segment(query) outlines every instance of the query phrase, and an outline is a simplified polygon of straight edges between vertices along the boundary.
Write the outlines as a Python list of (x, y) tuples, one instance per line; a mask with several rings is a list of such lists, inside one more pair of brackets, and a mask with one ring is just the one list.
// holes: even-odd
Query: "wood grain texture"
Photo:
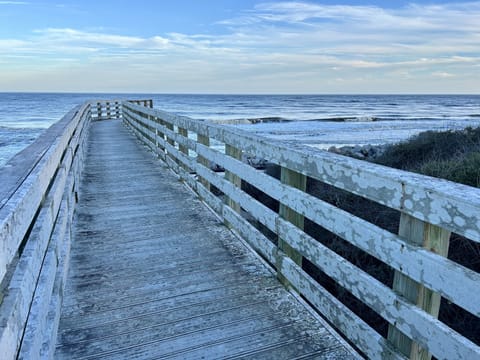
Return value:
[[(414, 218), (409, 215), (402, 214), (400, 220), (399, 231), (399, 235), (412, 245), (421, 246), (441, 256), (445, 257), (448, 255), (450, 232), (443, 229)], [(440, 294), (432, 291), (424, 286), (401, 273), (397, 271), (394, 276), (393, 289), (409, 301), (415, 304), (436, 318), (438, 318), (440, 308), (441, 298)], [(432, 356), (428, 351), (406, 336), (394, 326), (390, 324), (389, 326), (388, 339), (401, 351), (411, 359), (420, 360), (429, 360)]]
[(136, 142), (118, 120), (92, 123), (83, 179), (80, 189), (82, 193), (75, 222), (70, 264), (58, 334), (56, 357), (60, 359), (134, 359), (155, 358), (208, 359), (243, 356), (254, 358), (296, 358), (302, 356), (318, 358), (354, 358), (348, 349), (278, 283), (274, 275), (165, 167)]

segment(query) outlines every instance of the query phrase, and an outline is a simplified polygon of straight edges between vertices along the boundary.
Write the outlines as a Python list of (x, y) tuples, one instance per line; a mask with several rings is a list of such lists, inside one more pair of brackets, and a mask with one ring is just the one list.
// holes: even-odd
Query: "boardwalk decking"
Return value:
[(158, 358), (205, 359), (224, 358), (280, 359), (295, 358), (354, 358), (349, 351), (276, 280), (275, 276), (165, 167), (143, 148), (120, 122), (112, 120), (92, 123), (87, 157), (74, 231), (74, 237), (57, 342), (56, 359), (141, 359)]

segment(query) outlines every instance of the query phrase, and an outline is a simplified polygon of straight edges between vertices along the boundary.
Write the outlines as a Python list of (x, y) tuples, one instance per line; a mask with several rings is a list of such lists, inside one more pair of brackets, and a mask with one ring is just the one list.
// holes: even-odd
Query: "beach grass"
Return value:
[(480, 187), (480, 128), (472, 128), (471, 127), (463, 130), (438, 132), (432, 131), (423, 132), (408, 140), (388, 147), (383, 154), (373, 161), (383, 165), (419, 173), (456, 182), (475, 187)]

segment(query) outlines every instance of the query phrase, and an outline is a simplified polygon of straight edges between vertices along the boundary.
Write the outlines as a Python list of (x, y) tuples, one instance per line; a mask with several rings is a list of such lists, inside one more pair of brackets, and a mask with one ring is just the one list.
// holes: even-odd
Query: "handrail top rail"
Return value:
[(407, 213), (421, 220), (437, 225), (466, 236), (475, 241), (480, 242), (480, 189), (446, 180), (397, 169), (329, 152), (304, 145), (265, 137), (231, 126), (211, 123), (205, 120), (199, 120), (166, 112), (158, 109), (148, 108), (123, 101), (131, 109), (152, 115), (166, 121), (224, 142), (233, 142), (243, 148), (246, 153), (254, 149), (256, 154), (263, 154), (267, 160), (334, 186), (348, 191), (390, 207)]
[(59, 120), (46, 129), (35, 141), (9, 159), (5, 165), (1, 167), (0, 178), (0, 184), (2, 184), (0, 191), (0, 209), (2, 209), (8, 201), (42, 159), (58, 137), (62, 134), (67, 125), (79, 114), (82, 114), (88, 106), (87, 102), (76, 106), (67, 113)]

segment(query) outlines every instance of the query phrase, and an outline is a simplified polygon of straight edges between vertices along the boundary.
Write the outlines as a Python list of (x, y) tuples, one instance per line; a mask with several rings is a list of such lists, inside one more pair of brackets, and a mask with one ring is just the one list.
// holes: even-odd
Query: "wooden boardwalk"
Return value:
[(128, 359), (177, 358), (185, 359), (248, 358), (257, 359), (350, 358), (354, 357), (340, 340), (332, 333), (277, 281), (274, 274), (221, 223), (164, 165), (143, 148), (118, 120), (92, 122), (87, 156), (76, 220), (68, 274), (57, 342), (56, 359)]

